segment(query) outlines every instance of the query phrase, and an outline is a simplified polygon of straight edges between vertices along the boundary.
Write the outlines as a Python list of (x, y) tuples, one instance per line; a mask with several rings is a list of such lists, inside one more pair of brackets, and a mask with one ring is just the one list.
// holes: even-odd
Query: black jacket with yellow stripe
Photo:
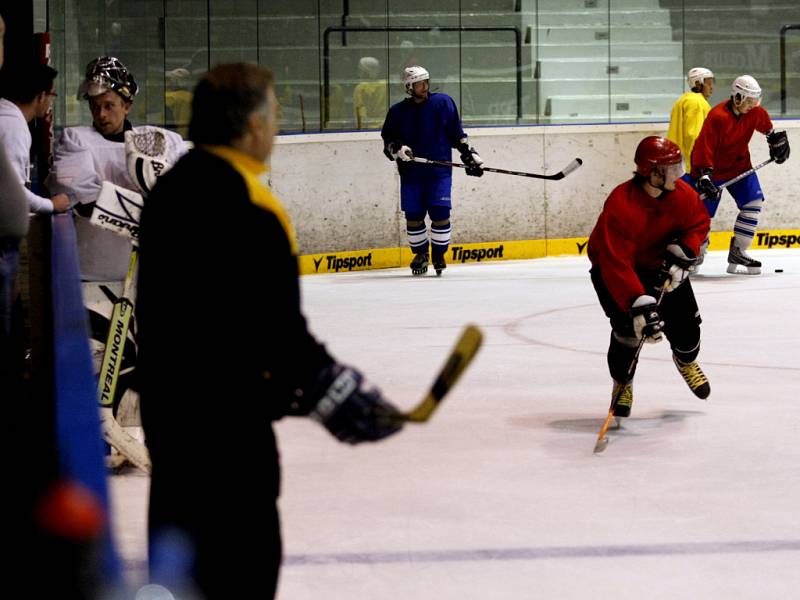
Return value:
[(333, 362), (323, 346), (313, 338), (301, 313), (295, 238), (289, 219), (280, 203), (257, 178), (264, 165), (231, 148), (203, 147), (190, 151), (159, 181), (146, 203), (142, 214), (137, 307), (139, 350), (138, 365), (142, 419), (154, 466), (154, 477), (161, 464), (178, 471), (183, 461), (213, 460), (221, 454), (245, 456), (256, 454), (264, 460), (277, 455), (269, 421), (294, 413), (307, 413), (311, 406), (299, 401), (297, 391), (312, 388), (321, 369)]

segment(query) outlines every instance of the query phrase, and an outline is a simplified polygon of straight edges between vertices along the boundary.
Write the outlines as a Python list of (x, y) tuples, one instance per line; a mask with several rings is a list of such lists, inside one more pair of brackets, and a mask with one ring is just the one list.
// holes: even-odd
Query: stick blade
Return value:
[(595, 454), (602, 453), (607, 448), (609, 440), (608, 441), (607, 431), (611, 423), (614, 419), (614, 415), (613, 408), (614, 404), (612, 402), (612, 408), (610, 408), (607, 416), (599, 432), (597, 441), (593, 451)]
[(454, 386), (464, 371), (471, 362), (482, 344), (483, 334), (477, 326), (470, 324), (465, 327), (454, 347), (436, 378), (429, 392), (422, 402), (409, 412), (402, 416), (403, 421), (421, 423), (427, 421), (438, 407), (444, 397)]
[(593, 450), (594, 454), (598, 454), (604, 452), (608, 445), (608, 438), (606, 435), (604, 438), (598, 439)]
[(583, 163), (582, 159), (576, 157), (572, 162), (567, 165), (559, 174), (561, 178), (565, 177), (580, 167)]

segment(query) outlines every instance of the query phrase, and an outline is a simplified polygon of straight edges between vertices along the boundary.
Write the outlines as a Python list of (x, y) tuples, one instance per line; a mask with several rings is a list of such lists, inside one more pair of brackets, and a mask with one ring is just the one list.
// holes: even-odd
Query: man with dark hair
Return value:
[[(271, 422), (287, 415), (306, 415), (323, 425), (340, 440), (351, 444), (382, 439), (400, 430), (401, 416), (355, 369), (336, 362), (309, 331), (300, 307), (296, 238), (284, 206), (262, 182), (277, 130), (276, 103), (272, 72), (252, 64), (218, 65), (204, 76), (194, 90), (189, 136), (196, 146), (159, 179), (144, 208), (141, 225), (137, 312), (139, 328), (142, 421), (153, 465), (149, 513), (151, 578), (177, 592), (212, 598), (274, 597), (282, 551), (277, 504), (280, 462)], [(192, 295), (191, 285), (202, 288)], [(175, 565), (187, 565), (183, 573)], [(218, 272), (211, 265), (224, 265)]]
[[(13, 168), (6, 155), (4, 145), (0, 143), (0, 390), (10, 390), (9, 378), (12, 371), (12, 360), (10, 338), (12, 323), (12, 308), (17, 295), (16, 286), (16, 277), (19, 259), (19, 244), (28, 232), (28, 209), (23, 186), (19, 183)], [(0, 14), (0, 70), (4, 62), (4, 50), (5, 22)]]
[[(55, 79), (58, 72), (50, 66), (39, 63), (34, 63), (3, 78), (2, 95), (0, 99), (0, 141), (21, 183), (30, 186), (30, 155), (32, 139), (28, 124), (36, 118), (42, 118), (51, 110), (52, 100), (55, 96)], [(63, 193), (57, 194), (49, 199), (38, 195), (26, 188), (26, 194), (31, 212), (40, 213), (65, 212), (69, 207), (69, 198)]]

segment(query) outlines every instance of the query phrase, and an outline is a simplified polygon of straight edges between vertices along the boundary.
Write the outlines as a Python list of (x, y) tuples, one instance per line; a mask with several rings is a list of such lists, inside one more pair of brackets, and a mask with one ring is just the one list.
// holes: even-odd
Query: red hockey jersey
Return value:
[(676, 241), (690, 249), (697, 254), (710, 229), (710, 219), (706, 209), (693, 187), (681, 180), (676, 181), (676, 189), (657, 198), (651, 197), (632, 179), (616, 187), (605, 202), (603, 210), (590, 236), (587, 253), (594, 267), (599, 267), (605, 285), (622, 310), (627, 311), (634, 299), (646, 292), (636, 272), (658, 270), (663, 263), (667, 245)]
[(719, 182), (736, 176), (752, 167), (748, 145), (755, 130), (765, 134), (774, 127), (766, 110), (759, 106), (752, 109), (747, 113), (738, 116), (733, 113), (732, 101), (728, 100), (717, 105), (709, 112), (694, 146), (691, 157), (692, 173), (695, 178), (699, 178), (700, 168), (713, 168), (713, 178)]

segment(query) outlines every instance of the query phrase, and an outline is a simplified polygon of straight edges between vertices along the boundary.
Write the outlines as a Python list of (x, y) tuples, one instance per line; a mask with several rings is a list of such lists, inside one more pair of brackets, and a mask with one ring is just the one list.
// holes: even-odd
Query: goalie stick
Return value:
[[(561, 180), (582, 165), (582, 159), (576, 158), (556, 174), (550, 175), (538, 174), (481, 166), (482, 171), (541, 179), (548, 180)], [(437, 166), (441, 166), (463, 168), (469, 168), (469, 166), (464, 164), (446, 161), (414, 157), (413, 162)]]
[[(597, 440), (593, 451), (595, 454), (602, 453), (607, 447), (609, 442), (607, 434), (608, 429), (614, 417), (614, 410), (616, 403), (624, 390), (625, 385), (621, 385), (612, 398), (611, 404), (605, 420), (599, 432)], [(643, 335), (639, 342), (626, 374), (626, 379), (625, 384), (630, 383), (637, 364), (642, 349), (647, 337)], [(661, 290), (655, 306), (660, 305), (666, 290), (666, 282)]]
[(149, 454), (145, 446), (126, 432), (116, 420), (113, 414), (113, 403), (123, 361), (123, 354), (134, 306), (132, 299), (132, 290), (138, 257), (138, 223), (143, 200), (140, 195), (105, 181), (103, 184), (90, 220), (93, 224), (131, 239), (132, 245), (130, 257), (122, 292), (114, 304), (98, 379), (98, 402), (101, 408), (101, 426), (104, 440), (115, 448), (130, 462), (148, 474), (151, 470)]
[(401, 415), (401, 420), (414, 423), (423, 423), (429, 420), (447, 393), (453, 388), (463, 372), (471, 362), (481, 345), (483, 337), (481, 330), (476, 325), (467, 325), (449, 355), (425, 398), (414, 408), (410, 411)]

